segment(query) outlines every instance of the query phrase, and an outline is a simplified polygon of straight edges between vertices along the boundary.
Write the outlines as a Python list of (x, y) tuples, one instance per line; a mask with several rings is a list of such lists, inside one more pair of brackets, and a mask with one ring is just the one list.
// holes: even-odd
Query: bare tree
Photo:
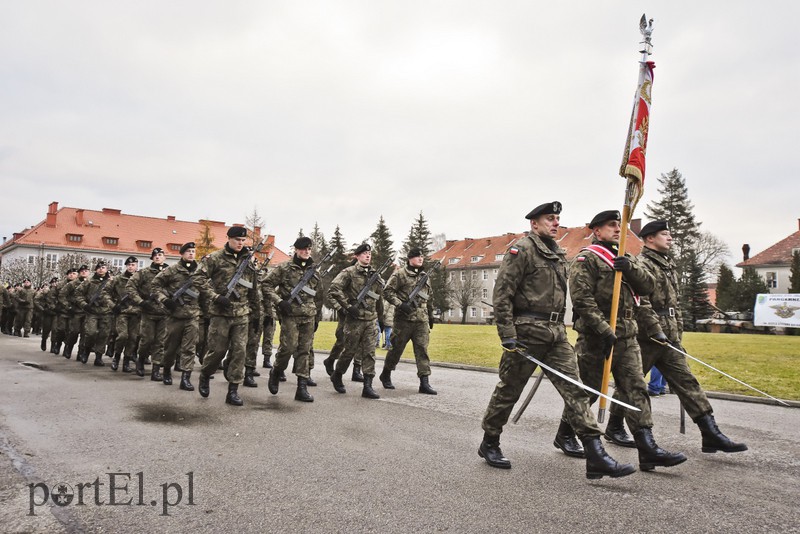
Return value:
[(712, 280), (716, 279), (720, 266), (725, 263), (730, 254), (730, 250), (727, 244), (710, 232), (706, 231), (701, 231), (699, 237), (694, 241), (693, 250), (695, 251), (697, 263), (708, 279)]
[(462, 314), (461, 324), (466, 324), (467, 312), (470, 306), (476, 303), (480, 297), (482, 286), (480, 280), (469, 270), (452, 271), (449, 285), (452, 292), (452, 296), (457, 308), (461, 310)]

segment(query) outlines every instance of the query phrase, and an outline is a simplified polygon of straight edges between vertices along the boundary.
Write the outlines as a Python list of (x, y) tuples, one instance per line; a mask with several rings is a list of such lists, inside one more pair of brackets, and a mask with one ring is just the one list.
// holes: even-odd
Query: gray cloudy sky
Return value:
[(301, 226), (308, 233), (316, 220), (328, 238), (338, 223), (348, 243), (367, 237), (383, 214), (398, 245), (421, 209), (435, 232), (453, 239), (493, 235), (525, 229), (524, 214), (537, 203), (558, 199), (565, 204), (562, 224), (580, 226), (600, 210), (621, 208), (624, 184), (618, 173), (637, 76), (638, 19), (643, 12), (657, 20), (653, 39), (656, 65), (645, 197), (636, 215), (656, 196), (657, 176), (677, 167), (684, 175), (702, 227), (727, 241), (738, 261), (741, 243), (749, 241), (755, 253), (798, 229), (798, 102), (800, 71), (796, 26), (800, 9), (798, 1), (618, 1), (576, 2), (383, 0), (209, 2), (195, 0), (118, 2), (0, 1), (0, 91), (0, 177), (3, 189), (0, 234), (6, 236), (44, 218), (48, 202), (91, 209), (110, 207), (141, 215), (242, 222), (255, 205), (282, 249), (287, 249)]

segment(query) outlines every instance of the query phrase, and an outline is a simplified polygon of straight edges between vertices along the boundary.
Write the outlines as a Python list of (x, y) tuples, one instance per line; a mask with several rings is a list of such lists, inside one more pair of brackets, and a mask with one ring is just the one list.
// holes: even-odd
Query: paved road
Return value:
[[(750, 451), (733, 455), (700, 453), (700, 434), (693, 424), (684, 436), (678, 433), (678, 403), (674, 395), (654, 399), (655, 434), (662, 447), (687, 452), (690, 460), (681, 466), (615, 480), (587, 481), (583, 461), (567, 458), (551, 445), (561, 409), (560, 397), (546, 380), (520, 424), (509, 426), (503, 436), (503, 448), (514, 464), (509, 472), (488, 467), (475, 453), (481, 437), (480, 418), (497, 377), (491, 373), (435, 368), (431, 384), (440, 391), (437, 397), (419, 395), (413, 366), (403, 363), (395, 374), (397, 389), (372, 402), (359, 397), (360, 389), (348, 381), (348, 394), (338, 395), (325, 378), (320, 355), (314, 375), (321, 385), (311, 390), (317, 400), (310, 405), (293, 401), (294, 379), (282, 384), (280, 395), (270, 396), (262, 376), (257, 389), (243, 388), (244, 408), (224, 405), (225, 383), (218, 374), (208, 399), (170, 387), (41, 352), (38, 338), (22, 339), (2, 335), (0, 339), (0, 527), (3, 532), (133, 532), (138, 531), (209, 532), (523, 532), (608, 531), (629, 532), (800, 532), (800, 413), (799, 409), (719, 400), (712, 401), (724, 432), (749, 444)], [(73, 496), (68, 505), (42, 504), (44, 485), (56, 498), (58, 482), (66, 485), (62, 498)], [(618, 459), (636, 463), (635, 450), (608, 447)], [(179, 485), (182, 502), (165, 509), (163, 495), (175, 504)], [(35, 496), (31, 507), (30, 487), (36, 484)], [(111, 483), (117, 488), (110, 504)]]

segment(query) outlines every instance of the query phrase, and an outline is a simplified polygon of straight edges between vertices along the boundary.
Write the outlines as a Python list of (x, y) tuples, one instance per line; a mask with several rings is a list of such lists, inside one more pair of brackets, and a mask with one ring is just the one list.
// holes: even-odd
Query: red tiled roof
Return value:
[[(205, 225), (210, 227), (216, 249), (223, 247), (227, 240), (226, 234), (229, 227), (224, 222), (205, 220), (194, 222), (177, 220), (172, 215), (164, 219), (126, 214), (117, 209), (104, 208), (100, 211), (67, 207), (58, 209), (58, 202), (52, 202), (49, 207), (45, 220), (24, 231), (15, 233), (12, 239), (0, 246), (0, 253), (14, 245), (21, 245), (69, 248), (84, 251), (93, 251), (126, 254), (149, 254), (153, 247), (163, 248), (167, 256), (178, 257), (180, 245), (187, 242), (198, 241)], [(272, 248), (275, 252), (271, 263), (276, 264), (290, 259), (288, 255), (274, 247), (274, 236), (268, 235), (263, 251)]]
[(800, 231), (798, 231), (745, 261), (736, 264), (737, 267), (746, 267), (750, 266), (754, 267), (772, 265), (783, 265), (787, 266), (791, 265), (792, 259), (792, 254), (794, 249), (800, 249)]
[[(526, 233), (508, 233), (503, 235), (475, 239), (469, 238), (461, 240), (448, 240), (444, 248), (432, 254), (432, 259), (441, 259), (446, 268), (464, 268), (496, 266), (500, 264), (503, 255), (512, 244), (526, 235)], [(592, 232), (587, 226), (571, 228), (560, 227), (556, 239), (559, 245), (566, 250), (567, 259), (571, 260), (579, 253), (581, 249), (590, 244)], [(642, 247), (642, 242), (629, 228), (626, 246), (627, 251), (634, 255), (639, 254)], [(458, 259), (453, 263), (449, 262)], [(477, 257), (477, 261), (472, 260)]]

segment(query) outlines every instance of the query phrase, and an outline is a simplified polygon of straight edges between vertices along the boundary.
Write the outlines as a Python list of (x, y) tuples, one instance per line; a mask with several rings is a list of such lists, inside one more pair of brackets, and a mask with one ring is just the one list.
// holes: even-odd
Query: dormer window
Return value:
[(139, 247), (147, 249), (152, 248), (152, 241), (137, 240), (137, 244)]
[(68, 241), (77, 243), (82, 242), (83, 235), (81, 234), (67, 234), (67, 237)]
[(103, 241), (105, 245), (115, 246), (119, 244), (119, 238), (115, 237), (105, 237), (104, 236)]

